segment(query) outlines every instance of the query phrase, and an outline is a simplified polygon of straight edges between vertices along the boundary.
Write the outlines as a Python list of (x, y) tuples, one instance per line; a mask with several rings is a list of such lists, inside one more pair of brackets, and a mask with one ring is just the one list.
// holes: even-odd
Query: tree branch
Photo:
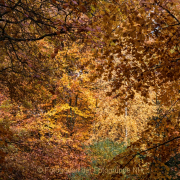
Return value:
[(165, 10), (165, 11), (169, 13), (169, 15), (175, 19), (175, 20), (179, 23), (175, 25), (180, 25), (180, 22), (170, 11), (159, 4), (158, 3), (159, 7), (160, 7)]
[(134, 155), (133, 156), (124, 166), (122, 169), (124, 169), (135, 157), (141, 153), (154, 149), (161, 146), (166, 144), (170, 142), (176, 140), (174, 139), (179, 139), (180, 137), (179, 135), (178, 137), (176, 137), (172, 139), (158, 145), (156, 145), (150, 148), (140, 152), (140, 153), (138, 153)]
[[(56, 32), (52, 33), (46, 34), (37, 38), (26, 38), (28, 39), (24, 38), (14, 38), (10, 36), (6, 35), (0, 39), (0, 41), (3, 41), (7, 39), (18, 42), (22, 42), (22, 41), (26, 42), (27, 41), (36, 41), (46, 38), (44, 37), (49, 37), (59, 35), (57, 34), (59, 33)], [(62, 34), (67, 32), (63, 30), (62, 30), (59, 32)]]

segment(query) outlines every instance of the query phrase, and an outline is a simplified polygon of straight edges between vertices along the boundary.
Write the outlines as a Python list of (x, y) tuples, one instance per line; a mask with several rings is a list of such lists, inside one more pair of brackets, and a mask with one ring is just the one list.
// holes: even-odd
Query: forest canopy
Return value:
[(180, 108), (180, 0), (174, 0), (85, 0), (0, 0), (0, 139), (0, 179), (134, 179), (178, 179), (180, 175), (178, 171), (179, 167)]

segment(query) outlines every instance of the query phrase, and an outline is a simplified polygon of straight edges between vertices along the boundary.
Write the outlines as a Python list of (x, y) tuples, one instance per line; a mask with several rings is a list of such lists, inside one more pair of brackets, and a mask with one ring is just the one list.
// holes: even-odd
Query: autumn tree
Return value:
[[(10, 104), (15, 102), (14, 109), (10, 111), (9, 117), (9, 122), (14, 130), (14, 136), (19, 136), (8, 143), (16, 153), (16, 158), (13, 154), (14, 152), (3, 146), (2, 161), (7, 154), (6, 160), (7, 164), (3, 164), (8, 170), (13, 168), (13, 172), (4, 170), (4, 177), (14, 178), (26, 176), (29, 176), (27, 172), (23, 172), (24, 167), (33, 170), (35, 178), (45, 178), (33, 169), (42, 161), (43, 157), (40, 151), (49, 148), (52, 150), (55, 143), (57, 146), (57, 154), (60, 154), (60, 148), (56, 141), (60, 139), (66, 144), (69, 137), (82, 128), (85, 137), (88, 136), (84, 123), (90, 125), (92, 120), (93, 108), (91, 97), (93, 98), (90, 92), (83, 87), (82, 79), (77, 77), (80, 73), (84, 75), (84, 62), (75, 65), (75, 61), (80, 58), (73, 55), (80, 52), (71, 53), (71, 55), (66, 52), (70, 49), (69, 45), (75, 41), (78, 43), (83, 43), (92, 36), (86, 32), (94, 31), (91, 28), (91, 9), (96, 6), (96, 1), (26, 1), (20, 0), (18, 1), (0, 1), (1, 10), (0, 11), (0, 34), (1, 48), (0, 50), (2, 54), (0, 71), (1, 89), (6, 89), (3, 95), (9, 100), (11, 100)], [(7, 131), (2, 128), (2, 133), (3, 143), (5, 143), (6, 136), (11, 131)], [(24, 164), (24, 160), (28, 158), (37, 165), (34, 166)], [(68, 155), (72, 151), (71, 146), (65, 145), (66, 153), (61, 156)], [(84, 156), (81, 149), (73, 152), (79, 154), (79, 159), (83, 159)], [(59, 60), (55, 59), (59, 52), (62, 52), (63, 59)], [(52, 143), (46, 144), (51, 136), (56, 139)], [(80, 141), (74, 144), (77, 150), (84, 135)], [(20, 168), (15, 167), (10, 163), (13, 157), (13, 162)], [(45, 153), (50, 158), (51, 150)], [(63, 157), (59, 157), (55, 164), (59, 164), (59, 160)], [(78, 86), (81, 82), (82, 83), (80, 90)], [(64, 164), (62, 167), (70, 167)], [(9, 152), (5, 155), (3, 151)], [(42, 144), (37, 143), (41, 140)], [(12, 117), (14, 122), (10, 121)], [(66, 163), (71, 160), (65, 160)], [(35, 160), (38, 155), (39, 159)], [(53, 131), (52, 135), (49, 131)], [(15, 169), (18, 173), (14, 173)], [(38, 128), (31, 128), (35, 126)]]
[[(155, 178), (159, 179), (164, 178), (171, 178), (169, 175), (169, 169), (167, 165), (172, 153), (174, 157), (180, 152), (178, 147), (179, 141), (179, 70), (179, 32), (180, 25), (179, 16), (179, 1), (127, 1), (125, 2), (118, 1), (109, 3), (107, 10), (104, 13), (105, 22), (101, 27), (105, 33), (102, 35), (105, 45), (103, 50), (96, 54), (98, 57), (102, 56), (102, 64), (96, 69), (100, 72), (95, 76), (104, 77), (105, 80), (109, 80), (111, 84), (111, 88), (107, 95), (113, 96), (117, 94), (117, 98), (119, 103), (119, 114), (124, 112), (126, 106), (126, 102), (130, 99), (135, 99), (135, 92), (140, 93), (146, 103), (151, 91), (156, 92), (156, 98), (153, 100), (160, 104), (163, 110), (157, 116), (152, 118), (149, 122), (147, 128), (142, 134), (141, 138), (136, 142), (132, 143), (127, 152), (119, 155), (109, 162), (105, 169), (111, 169), (116, 167), (121, 169), (132, 168), (136, 165), (138, 166), (149, 167), (142, 174), (141, 178), (147, 179)], [(123, 174), (115, 172), (109, 175), (101, 173), (98, 178), (107, 179), (129, 178)]]
[[(119, 90), (119, 98), (127, 90), (127, 97), (123, 100), (120, 98), (122, 102), (134, 97), (134, 90), (142, 94), (146, 99), (149, 93), (148, 89), (152, 86), (154, 91), (157, 91), (159, 100), (163, 103), (168, 103), (170, 99), (175, 98), (176, 94), (179, 93), (179, 88), (178, 84), (179, 80), (179, 42), (178, 38), (179, 34), (179, 6), (178, 1), (135, 1), (128, 1), (126, 2), (116, 1), (116, 3), (109, 3), (103, 17), (106, 18), (105, 23), (102, 23), (102, 28), (105, 33), (102, 36), (106, 44), (103, 49), (103, 53), (96, 54), (103, 57), (104, 63), (98, 67), (99, 75), (103, 74), (106, 78), (104, 79), (112, 80), (112, 89), (110, 93), (111, 94), (117, 90)], [(169, 89), (169, 83), (172, 83), (171, 89)], [(120, 106), (124, 107), (124, 103), (120, 103)], [(118, 17), (122, 17), (119, 21)], [(112, 10), (115, 13), (111, 13)]]
[[(18, 91), (23, 92), (23, 96), (24, 96), (26, 92), (24, 88), (22, 88), (22, 81), (27, 79), (26, 83), (40, 80), (48, 82), (47, 81), (50, 68), (46, 67), (48, 59), (40, 50), (36, 42), (43, 39), (53, 42), (51, 57), (54, 58), (60, 49), (67, 45), (66, 43), (70, 40), (82, 42), (91, 37), (85, 32), (92, 31), (90, 18), (91, 14), (91, 8), (96, 6), (96, 1), (58, 1), (54, 0), (50, 1), (25, 1), (23, 0), (11, 1), (2, 0), (0, 3), (1, 10), (0, 11), (0, 24), (1, 62), (0, 73), (1, 87), (7, 86), (11, 97), (16, 99), (16, 100), (22, 96), (18, 94)], [(19, 97), (15, 98), (15, 96)]]
[[(51, 177), (65, 179), (72, 173), (70, 169), (79, 169), (82, 167), (87, 167), (89, 164), (89, 159), (82, 148), (82, 143), (89, 138), (89, 134), (95, 112), (95, 101), (93, 91), (90, 90), (94, 87), (89, 78), (92, 71), (88, 66), (90, 60), (91, 62), (93, 58), (92, 53), (86, 51), (82, 51), (80, 47), (74, 42), (70, 47), (64, 48), (53, 60), (50, 56), (47, 66), (54, 67), (53, 72), (56, 76), (49, 74), (49, 85), (37, 81), (37, 85), (31, 84), (27, 88), (31, 90), (29, 95), (32, 95), (34, 101), (30, 98), (20, 105), (17, 101), (13, 106), (11, 101), (9, 101), (10, 118), (9, 121), (13, 135), (13, 139), (8, 142), (8, 146), (2, 149), (7, 152), (6, 156), (6, 160), (3, 164), (4, 178), (30, 177), (43, 178)], [(48, 45), (46, 49), (50, 53), (51, 49), (46, 42), (43, 41), (39, 43)], [(37, 171), (39, 167), (43, 171), (41, 172)], [(26, 163), (28, 158), (31, 163)], [(35, 95), (33, 91), (37, 91)], [(11, 113), (15, 110), (14, 114)], [(29, 173), (30, 170), (33, 173)]]

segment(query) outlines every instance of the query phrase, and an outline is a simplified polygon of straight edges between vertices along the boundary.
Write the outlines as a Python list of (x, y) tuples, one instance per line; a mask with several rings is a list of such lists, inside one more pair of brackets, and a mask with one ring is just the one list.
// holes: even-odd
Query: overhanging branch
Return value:
[(179, 135), (178, 137), (176, 137), (172, 139), (158, 145), (156, 145), (150, 148), (140, 152), (140, 153), (137, 153), (134, 155), (133, 156), (124, 166), (122, 169), (124, 169), (135, 157), (141, 153), (149, 151), (150, 150), (151, 150), (164, 145), (170, 142), (176, 140), (174, 139), (179, 139), (180, 137)]
[[(10, 36), (6, 35), (0, 39), (0, 41), (3, 41), (7, 39), (8, 40), (19, 42), (35, 41), (41, 40), (45, 38), (46, 37), (50, 37), (58, 35), (58, 34), (59, 33), (56, 32), (52, 33), (46, 34), (37, 38), (14, 38)], [(65, 33), (66, 31), (61, 30), (60, 33), (61, 34)]]

